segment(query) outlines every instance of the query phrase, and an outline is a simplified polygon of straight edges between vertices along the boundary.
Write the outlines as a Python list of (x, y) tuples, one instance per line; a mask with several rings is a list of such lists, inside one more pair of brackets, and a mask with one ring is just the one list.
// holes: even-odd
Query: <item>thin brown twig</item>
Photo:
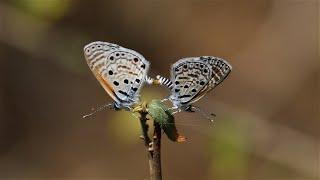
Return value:
[(155, 180), (160, 180), (162, 179), (161, 164), (161, 128), (159, 123), (155, 122), (154, 123), (154, 128), (153, 145), (153, 162), (154, 174), (153, 176)]
[(161, 128), (159, 124), (155, 122), (154, 123), (154, 135), (152, 139), (152, 142), (148, 135), (148, 131), (149, 127), (147, 123), (147, 117), (146, 117), (148, 113), (145, 111), (140, 111), (140, 121), (142, 130), (142, 134), (148, 158), (149, 164), (150, 179), (153, 180), (162, 180), (161, 165)]
[(147, 118), (147, 113), (145, 112), (140, 112), (140, 122), (142, 130), (142, 137), (144, 141), (145, 149), (146, 147), (146, 152), (148, 157), (149, 165), (150, 175), (152, 174), (153, 170), (153, 162), (152, 164), (153, 157), (153, 153), (151, 145), (151, 141), (148, 135), (148, 131), (149, 127), (147, 123), (146, 124)]

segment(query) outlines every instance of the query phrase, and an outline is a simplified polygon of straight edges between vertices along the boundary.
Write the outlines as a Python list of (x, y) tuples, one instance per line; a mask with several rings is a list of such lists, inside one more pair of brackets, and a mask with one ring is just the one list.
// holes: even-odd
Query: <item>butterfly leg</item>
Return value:
[(181, 112), (181, 109), (179, 107), (175, 106), (168, 109), (168, 110), (172, 111), (172, 115), (176, 114), (177, 113)]
[(187, 107), (185, 111), (191, 112), (195, 112), (196, 111), (200, 113), (201, 115), (207, 119), (208, 119), (212, 122), (213, 122), (213, 118), (217, 116), (213, 113), (209, 113), (196, 106), (191, 105)]
[(164, 102), (170, 100), (168, 96), (167, 98), (162, 99), (161, 102)]

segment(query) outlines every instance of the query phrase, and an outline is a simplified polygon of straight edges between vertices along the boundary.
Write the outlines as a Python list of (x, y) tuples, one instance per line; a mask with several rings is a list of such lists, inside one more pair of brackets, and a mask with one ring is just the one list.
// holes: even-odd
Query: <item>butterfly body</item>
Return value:
[(140, 90), (147, 79), (147, 75), (149, 68), (150, 64), (142, 55), (137, 52), (133, 50), (122, 47), (118, 45), (106, 42), (97, 41), (89, 44), (84, 47), (84, 54), (88, 65), (101, 85), (115, 102), (113, 108), (118, 109), (124, 108), (127, 109), (139, 102), (139, 94)]

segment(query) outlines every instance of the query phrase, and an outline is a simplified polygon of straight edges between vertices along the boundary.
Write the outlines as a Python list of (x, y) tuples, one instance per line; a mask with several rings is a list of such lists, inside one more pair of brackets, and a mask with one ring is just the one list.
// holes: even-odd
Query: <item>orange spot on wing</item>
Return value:
[(113, 100), (117, 101), (117, 97), (111, 84), (96, 71), (94, 71), (94, 73), (97, 79), (105, 90), (110, 96)]

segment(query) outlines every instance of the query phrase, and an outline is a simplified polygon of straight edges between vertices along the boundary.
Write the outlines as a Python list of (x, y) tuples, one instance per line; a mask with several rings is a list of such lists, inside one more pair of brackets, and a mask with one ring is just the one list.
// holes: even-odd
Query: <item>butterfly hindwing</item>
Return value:
[(225, 60), (221, 58), (209, 56), (203, 56), (199, 58), (202, 59), (205, 63), (206, 61), (208, 65), (211, 66), (212, 72), (211, 76), (211, 80), (209, 84), (207, 85), (209, 85), (211, 89), (210, 90), (219, 84), (228, 76), (232, 69), (232, 66)]
[(105, 42), (94, 42), (85, 46), (84, 50), (86, 59), (88, 64), (90, 68), (93, 72), (100, 83), (111, 97), (115, 100), (118, 105), (126, 107), (131, 105), (135, 103), (139, 100), (139, 92), (145, 80), (149, 67), (149, 63), (142, 55), (135, 51), (113, 44)]

